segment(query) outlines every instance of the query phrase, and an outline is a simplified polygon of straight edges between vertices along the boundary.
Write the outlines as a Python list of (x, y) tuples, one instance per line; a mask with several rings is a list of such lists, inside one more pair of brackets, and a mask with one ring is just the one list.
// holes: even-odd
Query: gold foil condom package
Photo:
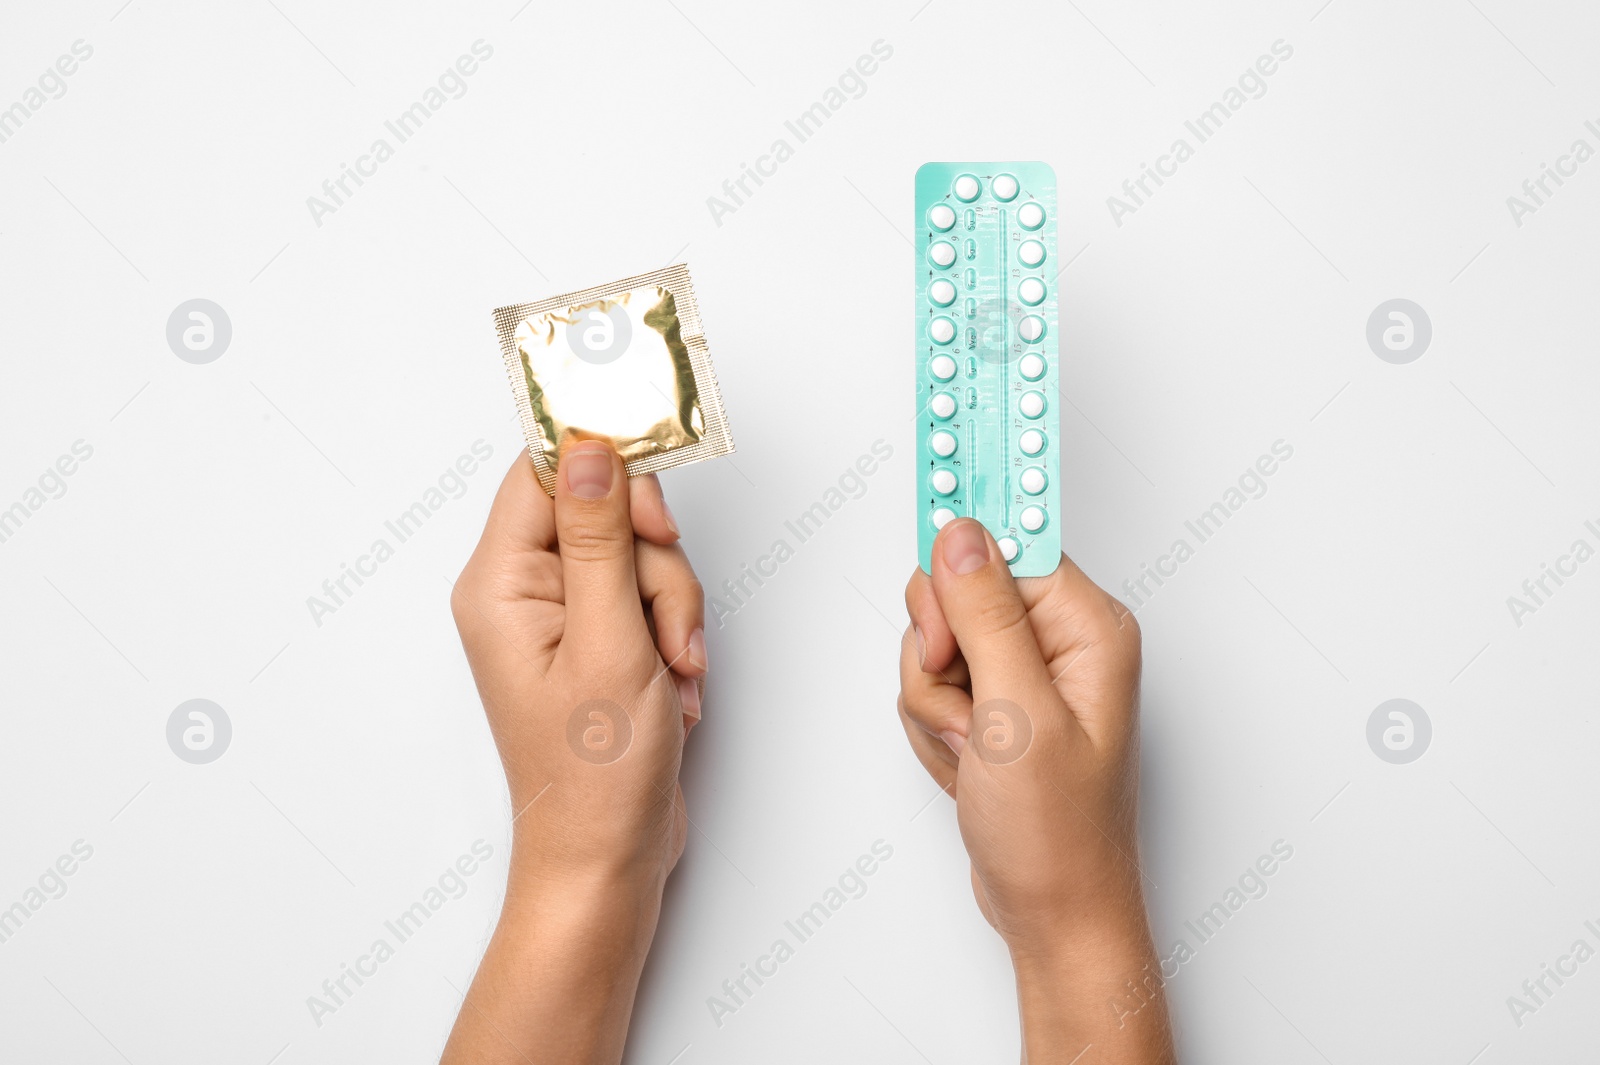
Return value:
[(536, 302), (500, 308), (494, 312), (496, 329), (537, 475), (546, 491), (553, 494), (559, 454), (569, 443), (586, 439), (605, 440), (619, 452), (631, 477), (726, 454), (734, 450), (687, 266), (681, 265)]

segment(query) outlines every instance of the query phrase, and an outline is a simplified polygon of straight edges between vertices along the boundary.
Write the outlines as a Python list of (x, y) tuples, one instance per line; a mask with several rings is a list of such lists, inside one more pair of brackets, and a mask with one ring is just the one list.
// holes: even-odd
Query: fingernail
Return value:
[(667, 526), (674, 536), (680, 535), (680, 531), (675, 519), (672, 511), (664, 499), (662, 505), (662, 510)]
[(919, 626), (914, 625), (915, 644), (920, 665), (926, 659), (924, 639)]
[(607, 495), (611, 488), (613, 477), (613, 466), (610, 455), (602, 449), (588, 448), (569, 452), (564, 461), (565, 475), (570, 492), (575, 497), (587, 499), (599, 498)]
[(676, 682), (684, 715), (696, 721), (701, 719), (701, 701), (698, 684), (694, 679), (679, 676)]
[(699, 670), (704, 671), (708, 669), (707, 653), (703, 629), (697, 628), (692, 633), (688, 642), (688, 656), (691, 664)]
[(956, 755), (960, 756), (967, 742), (967, 738), (952, 730), (948, 730), (941, 733), (941, 737)]
[(988, 562), (988, 548), (983, 529), (974, 521), (964, 521), (955, 524), (950, 528), (944, 540), (943, 555), (946, 564), (956, 575), (964, 575), (976, 571)]

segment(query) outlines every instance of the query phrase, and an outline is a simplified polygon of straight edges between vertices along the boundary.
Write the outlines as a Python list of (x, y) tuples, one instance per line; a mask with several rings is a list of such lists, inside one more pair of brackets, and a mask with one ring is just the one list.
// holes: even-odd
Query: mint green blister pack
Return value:
[(919, 553), (922, 570), (931, 572), (931, 549), (939, 527), (957, 517), (975, 517), (992, 532), (1016, 576), (1041, 576), (1053, 572), (1060, 562), (1058, 360), (1059, 351), (1055, 174), (1043, 162), (929, 162), (916, 171), (915, 315)]

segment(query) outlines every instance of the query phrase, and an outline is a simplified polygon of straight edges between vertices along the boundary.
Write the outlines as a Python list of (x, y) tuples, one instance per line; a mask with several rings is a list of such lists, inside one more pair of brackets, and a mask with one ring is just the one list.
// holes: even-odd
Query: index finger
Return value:
[(496, 493), (476, 553), (502, 555), (519, 550), (550, 551), (555, 547), (556, 537), (553, 501), (540, 485), (527, 452), (519, 450)]

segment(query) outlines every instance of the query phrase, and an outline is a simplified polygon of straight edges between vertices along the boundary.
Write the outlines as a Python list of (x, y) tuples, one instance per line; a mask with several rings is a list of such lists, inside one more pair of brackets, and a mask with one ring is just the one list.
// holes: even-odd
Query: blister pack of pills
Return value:
[(930, 572), (932, 544), (940, 527), (957, 517), (973, 517), (990, 529), (1016, 576), (1043, 576), (1055, 570), (1061, 557), (1058, 499), (1058, 328), (1056, 186), (1053, 168), (1041, 162), (926, 163), (916, 172), (915, 314), (919, 552), (921, 568)]

